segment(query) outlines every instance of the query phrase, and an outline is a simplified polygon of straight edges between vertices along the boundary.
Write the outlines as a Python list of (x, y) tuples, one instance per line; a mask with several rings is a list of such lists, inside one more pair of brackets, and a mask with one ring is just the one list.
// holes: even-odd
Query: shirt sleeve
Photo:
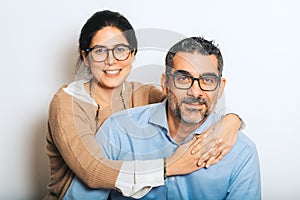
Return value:
[[(259, 159), (257, 151), (254, 143), (250, 143), (239, 153), (239, 158), (235, 161), (235, 165), (233, 169), (229, 184), (229, 187), (227, 193), (227, 200), (235, 199), (252, 200), (254, 199), (259, 200), (261, 199), (261, 189), (260, 172)], [(240, 137), (246, 137), (242, 134), (240, 134)]]
[(140, 198), (147, 194), (153, 187), (164, 185), (163, 174), (163, 159), (159, 159), (157, 160), (133, 161), (125, 161), (122, 166), (118, 177), (116, 182), (116, 186), (121, 192), (125, 196), (129, 196), (135, 198)]

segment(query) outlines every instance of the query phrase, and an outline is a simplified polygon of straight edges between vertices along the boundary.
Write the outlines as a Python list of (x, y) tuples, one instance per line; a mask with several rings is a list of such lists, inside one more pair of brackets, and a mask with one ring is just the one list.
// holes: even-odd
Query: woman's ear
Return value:
[(89, 60), (88, 60), (86, 52), (83, 50), (81, 50), (81, 54), (83, 59), (84, 64), (89, 67)]
[(167, 88), (167, 78), (165, 73), (164, 72), (161, 76), (161, 78), (160, 83), (161, 81), (162, 92), (165, 94), (167, 94), (168, 89)]

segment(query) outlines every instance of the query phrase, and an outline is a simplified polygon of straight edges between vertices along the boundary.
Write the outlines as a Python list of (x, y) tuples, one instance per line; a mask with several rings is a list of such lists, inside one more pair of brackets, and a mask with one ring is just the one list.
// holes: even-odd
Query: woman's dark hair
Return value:
[(95, 35), (97, 31), (105, 27), (110, 26), (115, 27), (122, 31), (130, 46), (133, 50), (135, 55), (137, 51), (137, 40), (134, 29), (127, 19), (124, 16), (117, 12), (113, 12), (108, 10), (103, 10), (105, 11), (100, 11), (93, 14), (86, 22), (81, 30), (79, 41), (79, 54), (80, 56), (78, 62), (78, 66), (83, 60), (83, 56), (82, 58), (81, 52), (82, 50), (88, 53), (86, 50), (90, 48), (90, 44), (94, 35)]

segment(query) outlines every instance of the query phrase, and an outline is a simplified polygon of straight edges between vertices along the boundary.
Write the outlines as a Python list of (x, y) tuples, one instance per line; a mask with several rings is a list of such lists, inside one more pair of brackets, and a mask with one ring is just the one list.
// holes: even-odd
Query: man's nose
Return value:
[(204, 92), (200, 87), (199, 82), (199, 80), (195, 80), (193, 83), (192, 87), (188, 89), (188, 95), (195, 96), (193, 97), (198, 98), (199, 96), (203, 96)]

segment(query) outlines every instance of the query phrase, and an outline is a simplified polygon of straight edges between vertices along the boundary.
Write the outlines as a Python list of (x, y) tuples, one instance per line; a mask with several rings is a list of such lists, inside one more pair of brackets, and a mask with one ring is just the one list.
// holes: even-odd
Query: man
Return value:
[[(116, 114), (110, 117), (102, 126), (96, 137), (106, 156), (114, 160), (120, 159), (127, 160), (155, 159), (163, 156), (167, 157), (171, 155), (179, 145), (187, 142), (192, 139), (195, 134), (203, 132), (213, 123), (220, 118), (213, 110), (224, 89), (226, 81), (222, 78), (223, 60), (220, 50), (211, 42), (199, 37), (191, 37), (183, 40), (174, 45), (169, 51), (166, 57), (166, 73), (162, 75), (161, 82), (163, 90), (167, 95), (166, 102), (131, 109)], [(206, 169), (204, 168), (190, 174), (166, 178), (164, 186), (153, 188), (142, 199), (204, 199), (208, 200), (229, 199), (258, 200), (261, 196), (259, 162), (255, 144), (241, 132), (237, 141), (230, 152), (217, 164)], [(70, 187), (76, 188), (84, 198), (98, 197), (97, 199), (107, 199), (109, 194), (111, 199), (125, 199), (119, 191), (99, 190), (90, 190), (76, 178)]]

